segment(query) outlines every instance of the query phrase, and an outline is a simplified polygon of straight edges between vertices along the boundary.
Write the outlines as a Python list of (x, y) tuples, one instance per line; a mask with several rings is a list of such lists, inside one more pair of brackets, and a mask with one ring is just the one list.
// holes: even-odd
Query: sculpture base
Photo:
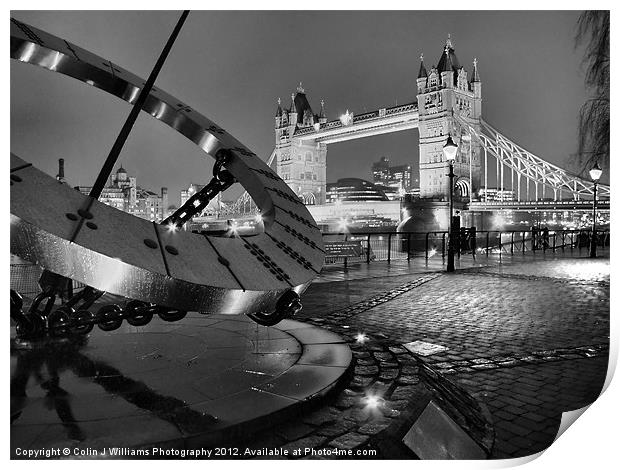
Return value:
[[(209, 315), (190, 314), (179, 323), (166, 323), (158, 319), (143, 327), (132, 327), (126, 323), (117, 331), (106, 333), (97, 328), (81, 341), (30, 342), (27, 348), (21, 343), (11, 349), (11, 445), (13, 457), (26, 457), (23, 452), (29, 449), (70, 449), (57, 457), (107, 458), (111, 447), (121, 449), (119, 457), (173, 458), (179, 455), (152, 454), (167, 449), (197, 449), (220, 445), (238, 445), (244, 441), (249, 442), (253, 434), (301, 411), (300, 407), (324, 395), (335, 386), (351, 364), (351, 351), (340, 337), (328, 331), (287, 319), (274, 327), (261, 327), (243, 316)], [(150, 454), (132, 455), (137, 448)], [(81, 454), (86, 448), (90, 454)]]

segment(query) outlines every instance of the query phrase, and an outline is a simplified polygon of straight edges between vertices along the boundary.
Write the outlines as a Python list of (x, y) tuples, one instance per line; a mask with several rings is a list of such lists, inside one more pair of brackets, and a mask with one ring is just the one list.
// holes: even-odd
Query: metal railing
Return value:
[[(323, 233), (323, 242), (347, 242), (356, 248), (353, 255), (334, 255), (326, 254), (326, 265), (347, 265), (353, 263), (370, 263), (376, 261), (409, 261), (415, 258), (427, 259), (438, 256), (446, 258), (448, 249), (448, 231), (437, 231), (435, 232), (398, 232), (346, 233)], [(499, 255), (500, 259), (504, 255), (515, 255), (539, 252), (543, 253), (569, 250), (588, 253), (592, 235), (592, 230), (530, 231), (476, 231), (475, 236), (460, 236), (455, 251), (456, 256), (480, 256)], [(11, 256), (10, 273), (10, 288), (28, 297), (35, 297), (41, 290), (38, 281), (43, 270), (39, 266)], [(596, 230), (597, 246), (604, 248), (610, 246), (610, 230)], [(85, 287), (82, 283), (72, 281), (73, 292)]]
[[(398, 232), (346, 233), (323, 233), (323, 242), (347, 242), (357, 247), (354, 254), (332, 254), (327, 250), (325, 265), (360, 263), (370, 263), (374, 261), (381, 261), (410, 260), (416, 258), (428, 259), (437, 256), (446, 257), (448, 250), (448, 231), (437, 231), (433, 232)], [(492, 254), (501, 255), (513, 255), (539, 252), (543, 253), (569, 250), (574, 251), (589, 250), (592, 234), (592, 230), (560, 230), (538, 231), (527, 230), (513, 231), (501, 231), (476, 231), (474, 238), (471, 232), (461, 232), (455, 248), (455, 255), (488, 256)], [(596, 230), (596, 245), (605, 248), (610, 244), (610, 230)]]
[[(41, 266), (22, 260), (16, 257), (11, 256), (10, 273), (10, 289), (15, 290), (25, 297), (32, 298), (36, 297), (42, 290), (39, 284), (39, 279), (44, 270)], [(77, 281), (73, 280), (68, 295), (71, 295), (87, 286)]]

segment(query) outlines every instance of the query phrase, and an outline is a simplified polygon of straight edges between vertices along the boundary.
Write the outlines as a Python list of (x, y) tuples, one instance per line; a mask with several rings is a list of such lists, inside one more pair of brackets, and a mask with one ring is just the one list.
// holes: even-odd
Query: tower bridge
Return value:
[[(314, 113), (301, 82), (291, 97), (290, 106), (284, 107), (279, 99), (275, 116), (275, 146), (268, 163), (307, 206), (325, 204), (327, 152), (328, 144), (417, 128), (419, 132), (419, 163), (420, 205), (427, 201), (447, 201), (449, 197), (448, 164), (443, 153), (443, 145), (450, 134), (460, 147), (454, 162), (455, 184), (454, 189), (457, 200), (463, 201), (462, 210), (476, 212), (507, 210), (533, 211), (564, 210), (573, 211), (588, 210), (593, 194), (593, 182), (578, 176), (533, 154), (517, 144), (490, 125), (482, 118), (482, 85), (477, 60), (473, 58), (471, 72), (461, 65), (449, 36), (438, 61), (428, 69), (422, 54), (416, 84), (416, 99), (404, 105), (383, 108), (357, 115), (348, 111), (337, 119), (328, 120), (322, 100), (318, 113)], [(489, 188), (514, 193), (514, 200), (498, 203), (489, 199)], [(610, 186), (598, 184), (598, 194), (603, 209), (609, 206)], [(252, 205), (245, 194), (230, 209), (245, 213)]]

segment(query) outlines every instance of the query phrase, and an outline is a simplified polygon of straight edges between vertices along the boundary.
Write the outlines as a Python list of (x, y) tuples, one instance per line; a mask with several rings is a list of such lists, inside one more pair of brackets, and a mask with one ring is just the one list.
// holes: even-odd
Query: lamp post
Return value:
[(443, 148), (443, 152), (446, 159), (449, 163), (449, 172), (447, 176), (449, 177), (449, 226), (448, 249), (448, 253), (447, 272), (454, 272), (454, 240), (452, 223), (453, 215), (453, 182), (454, 178), (453, 163), (455, 159), (458, 147), (452, 139), (450, 134)]
[(590, 258), (596, 258), (596, 207), (597, 185), (600, 178), (602, 174), (602, 171), (597, 162), (594, 166), (589, 172), (592, 180), (594, 184), (593, 189), (593, 210), (592, 215), (593, 219), (592, 224), (592, 233), (590, 245)]

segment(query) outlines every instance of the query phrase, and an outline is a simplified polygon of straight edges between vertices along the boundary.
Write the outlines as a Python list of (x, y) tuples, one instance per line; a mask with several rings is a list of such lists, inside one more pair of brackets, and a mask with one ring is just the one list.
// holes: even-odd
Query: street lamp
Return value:
[(449, 163), (449, 174), (447, 175), (449, 178), (449, 226), (448, 249), (448, 253), (447, 272), (454, 272), (454, 242), (452, 222), (453, 216), (453, 182), (454, 178), (453, 163), (455, 159), (458, 147), (452, 139), (451, 135), (449, 135), (445, 145), (443, 147), (443, 152), (446, 159)]
[(602, 174), (602, 171), (597, 162), (594, 166), (589, 172), (592, 180), (594, 184), (593, 189), (593, 210), (592, 233), (590, 245), (590, 258), (596, 258), (596, 205), (597, 185), (600, 178)]

